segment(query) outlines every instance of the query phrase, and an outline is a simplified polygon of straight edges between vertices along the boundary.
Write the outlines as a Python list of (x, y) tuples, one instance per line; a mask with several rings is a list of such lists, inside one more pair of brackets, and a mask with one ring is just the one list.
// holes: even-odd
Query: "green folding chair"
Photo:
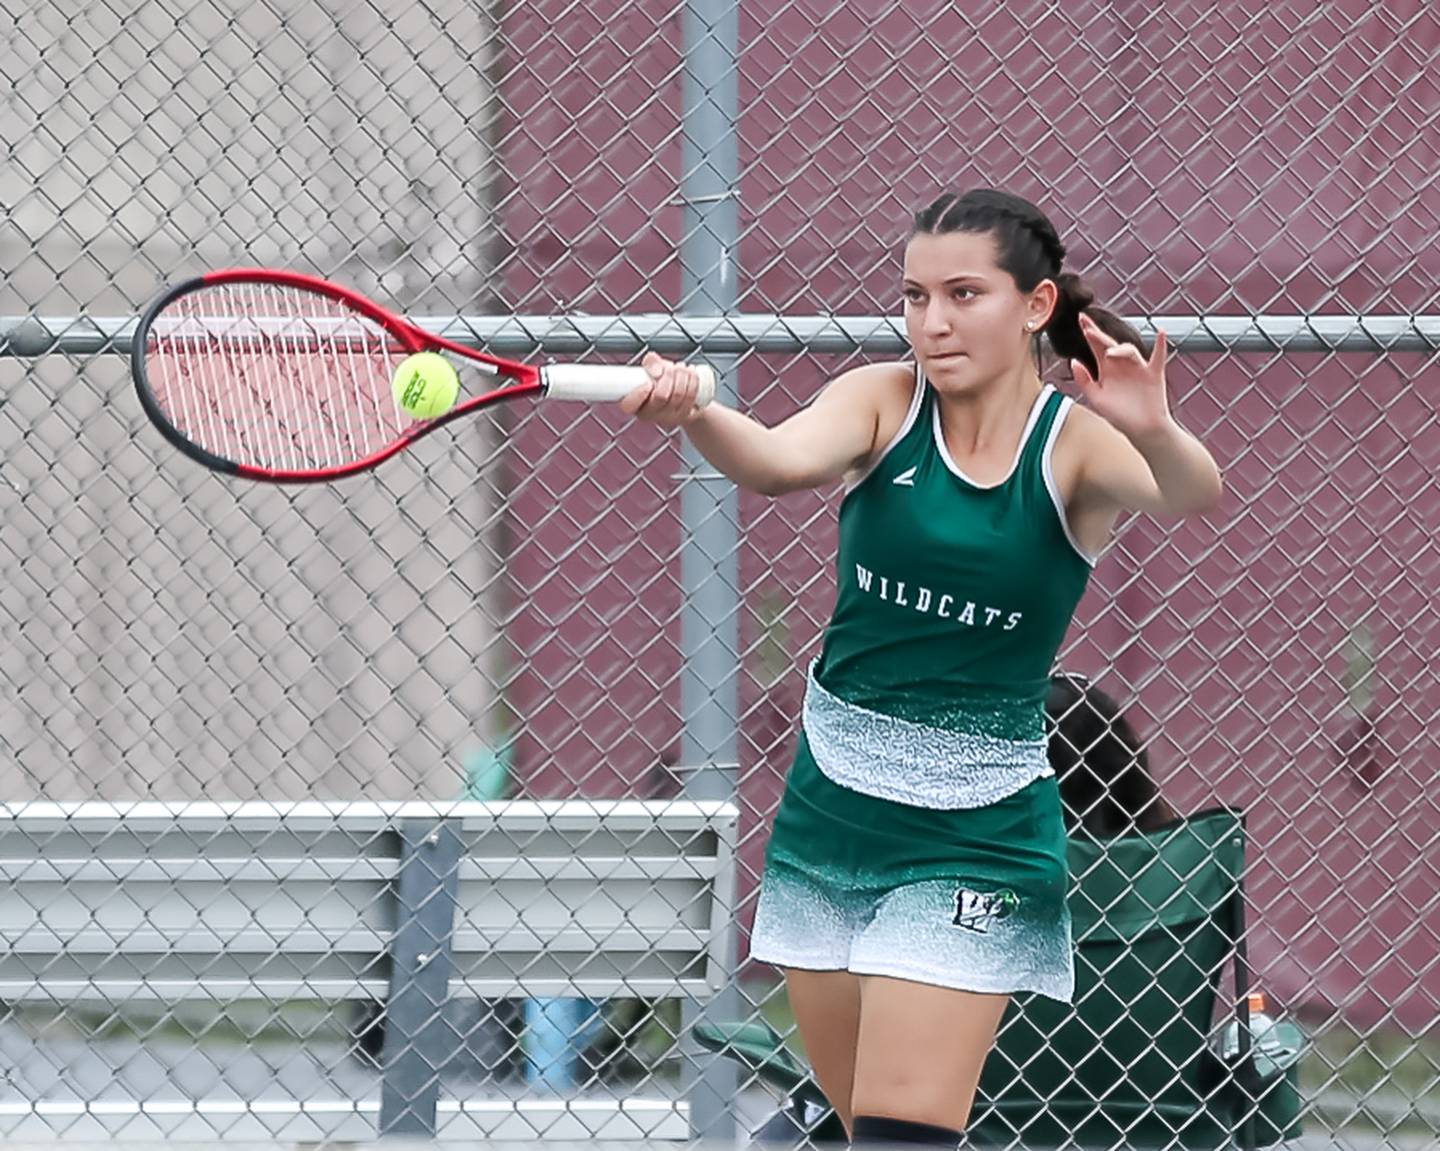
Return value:
[[(966, 1137), (973, 1146), (1062, 1147), (1263, 1147), (1299, 1135), (1298, 1044), (1257, 1052), (1249, 1041), (1249, 968), (1244, 944), (1244, 817), (1230, 809), (1208, 810), (1152, 832), (1099, 841), (1080, 834), (1069, 843), (1076, 959), (1076, 993), (1072, 1006), (1027, 994), (1012, 1000), (984, 1071)], [(737, 1060), (785, 1094), (788, 1103), (756, 1137), (770, 1141), (844, 1141), (843, 1131), (806, 1069), (766, 1024), (697, 1027), (698, 1041)], [(1233, 959), (1239, 1050), (1227, 1064), (1210, 1045), (1223, 967)]]
[[(1262, 1147), (1299, 1134), (1298, 1050), (1261, 1060), (1248, 1042), (1250, 974), (1246, 952), (1243, 886), (1245, 835), (1242, 815), (1223, 808), (1202, 812), (1153, 832), (1100, 841), (1080, 835), (1070, 840), (1071, 908), (1076, 944), (1076, 995), (1070, 1007), (1034, 995), (1015, 998), (982, 1077), (969, 1137), (975, 1145), (1170, 1147)], [(1212, 1050), (1217, 995), (1226, 960), (1233, 960), (1235, 1008), (1241, 1047), (1228, 1066)]]

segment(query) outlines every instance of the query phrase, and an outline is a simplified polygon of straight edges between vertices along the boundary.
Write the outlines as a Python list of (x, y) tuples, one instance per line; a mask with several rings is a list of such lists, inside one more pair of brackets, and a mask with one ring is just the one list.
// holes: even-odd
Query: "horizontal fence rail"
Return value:
[[(738, 315), (726, 316), (459, 316), (411, 316), (422, 329), (460, 344), (507, 356), (600, 354), (633, 355), (649, 349), (666, 355), (772, 353), (907, 355), (910, 349), (901, 321), (879, 316)], [(1297, 352), (1420, 352), (1440, 350), (1440, 315), (1316, 315), (1198, 316), (1126, 316), (1147, 341), (1164, 329), (1174, 350), (1188, 353), (1247, 352), (1281, 350)], [(136, 321), (132, 318), (0, 316), (0, 356), (129, 354)]]

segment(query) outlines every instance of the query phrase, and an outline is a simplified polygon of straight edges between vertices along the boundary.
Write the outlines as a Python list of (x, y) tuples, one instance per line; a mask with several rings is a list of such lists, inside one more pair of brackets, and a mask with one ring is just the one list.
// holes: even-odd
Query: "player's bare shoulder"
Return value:
[(1069, 502), (1075, 491), (1087, 460), (1108, 451), (1116, 450), (1116, 440), (1124, 441), (1124, 437), (1108, 421), (1079, 402), (1074, 402), (1055, 442), (1051, 465), (1056, 482), (1062, 496)]
[(886, 362), (858, 367), (835, 378), (827, 388), (838, 402), (863, 408), (872, 416), (874, 432), (869, 451), (854, 464), (854, 471), (863, 472), (894, 438), (904, 423), (912, 403), (917, 383), (915, 363), (899, 362)]
[(878, 455), (889, 444), (899, 432), (907, 417), (917, 388), (917, 366), (912, 362), (901, 362), (876, 366), (885, 369), (882, 377), (878, 375), (875, 386), (879, 413), (875, 450)]

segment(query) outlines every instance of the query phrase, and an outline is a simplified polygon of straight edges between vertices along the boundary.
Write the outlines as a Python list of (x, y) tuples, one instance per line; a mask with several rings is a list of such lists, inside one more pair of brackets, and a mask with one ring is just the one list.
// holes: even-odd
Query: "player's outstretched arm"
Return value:
[(853, 469), (862, 467), (876, 449), (881, 402), (899, 373), (913, 381), (913, 369), (895, 364), (868, 365), (845, 373), (829, 382), (814, 402), (772, 428), (717, 402), (697, 411), (694, 404), (696, 383), (694, 370), (651, 353), (643, 362), (651, 377), (649, 384), (632, 392), (621, 404), (628, 413), (660, 427), (682, 427), (701, 454), (718, 470), (743, 488), (770, 496), (834, 483)]

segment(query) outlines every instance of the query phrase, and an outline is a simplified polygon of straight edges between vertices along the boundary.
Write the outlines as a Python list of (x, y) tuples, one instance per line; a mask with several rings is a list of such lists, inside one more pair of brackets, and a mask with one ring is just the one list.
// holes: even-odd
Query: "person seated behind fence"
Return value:
[(1049, 730), (1048, 759), (1057, 776), (1067, 830), (1072, 836), (1079, 830), (1101, 839), (1155, 830), (1179, 819), (1175, 809), (1162, 797), (1151, 773), (1146, 747), (1116, 701), (1081, 674), (1061, 672), (1052, 676), (1046, 704), (1047, 726)]

